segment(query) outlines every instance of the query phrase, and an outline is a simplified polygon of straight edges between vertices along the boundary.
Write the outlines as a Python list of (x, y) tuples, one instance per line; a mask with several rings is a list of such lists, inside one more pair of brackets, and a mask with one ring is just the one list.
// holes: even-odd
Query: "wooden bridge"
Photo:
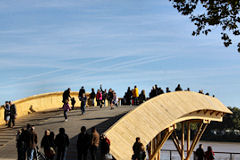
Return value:
[[(129, 106), (124, 106), (111, 110), (108, 108), (89, 107), (85, 115), (81, 115), (81, 110), (74, 110), (69, 113), (69, 122), (64, 122), (62, 111), (58, 110), (62, 105), (61, 100), (63, 92), (49, 93), (28, 97), (14, 102), (17, 108), (19, 118), (17, 119), (16, 128), (10, 129), (0, 125), (0, 158), (5, 160), (16, 159), (15, 136), (16, 130), (24, 126), (28, 123), (34, 124), (40, 139), (43, 135), (45, 129), (50, 129), (56, 133), (60, 127), (64, 127), (70, 139), (70, 145), (66, 159), (73, 160), (77, 159), (76, 146), (76, 140), (82, 124), (89, 128), (96, 126), (101, 134), (104, 132), (111, 142), (110, 151), (113, 156), (118, 160), (130, 160), (133, 153), (132, 148), (136, 137), (140, 137), (143, 144), (148, 147), (148, 154), (151, 160), (159, 160), (161, 148), (169, 137), (171, 136), (178, 152), (182, 160), (189, 160), (194, 148), (201, 137), (208, 124), (212, 121), (217, 121), (221, 122), (224, 114), (232, 112), (221, 103), (218, 99), (194, 92), (184, 91), (163, 94), (149, 100), (137, 107)], [(190, 145), (190, 123), (198, 123), (198, 129)], [(175, 131), (177, 124), (181, 124), (182, 134), (181, 139), (176, 135)], [(72, 92), (71, 95), (77, 98), (77, 92)], [(184, 141), (187, 136), (187, 143), (185, 147)], [(4, 109), (0, 109), (1, 116)], [(183, 149), (187, 148), (186, 154)], [(77, 106), (80, 105), (78, 101)], [(52, 110), (51, 112), (46, 110)]]
[[(178, 92), (166, 93), (149, 100), (130, 112), (118, 121), (109, 129), (105, 133), (111, 142), (111, 154), (118, 160), (130, 160), (133, 153), (132, 148), (136, 137), (140, 137), (143, 144), (148, 147), (148, 154), (151, 160), (160, 160), (160, 151), (167, 139), (171, 136), (182, 160), (189, 160), (193, 150), (204, 132), (208, 124), (212, 121), (217, 121), (221, 122), (224, 114), (228, 113), (232, 113), (229, 109), (222, 104), (218, 99), (194, 92), (186, 91), (180, 91)], [(191, 144), (190, 143), (190, 123), (198, 123), (198, 129)], [(175, 132), (176, 126), (179, 122), (181, 125), (181, 139), (179, 139)], [(184, 154), (184, 137), (187, 137), (187, 154)]]

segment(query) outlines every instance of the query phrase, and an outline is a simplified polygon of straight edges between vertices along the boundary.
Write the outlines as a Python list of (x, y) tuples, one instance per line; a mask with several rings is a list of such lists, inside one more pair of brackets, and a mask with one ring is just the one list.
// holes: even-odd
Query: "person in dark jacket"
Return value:
[(159, 96), (160, 94), (164, 94), (164, 92), (160, 86), (158, 89)]
[(65, 160), (67, 149), (67, 148), (69, 145), (69, 139), (67, 134), (65, 134), (65, 130), (64, 128), (60, 128), (59, 130), (59, 134), (57, 135), (55, 139), (55, 143), (57, 150), (57, 159), (55, 160)]
[(140, 157), (141, 148), (142, 144), (139, 137), (137, 137), (135, 142), (132, 148), (133, 148), (133, 152), (134, 152), (132, 159), (134, 160), (138, 160)]
[(44, 149), (44, 153), (47, 159), (48, 158), (49, 160), (53, 160), (55, 155), (54, 142), (54, 138), (52, 138), (51, 133), (49, 129), (48, 128), (45, 132), (44, 138), (43, 136), (41, 143), (41, 147)]
[(140, 104), (146, 101), (145, 90), (142, 90), (139, 96), (139, 104)]
[(113, 108), (113, 92), (111, 88), (110, 88), (108, 92), (108, 103), (110, 106), (112, 110)]
[(5, 103), (4, 110), (5, 108), (4, 113), (4, 119), (6, 123), (7, 126), (10, 119), (10, 106), (8, 101), (6, 101)]
[(106, 107), (106, 103), (107, 95), (107, 90), (105, 89), (102, 93), (102, 105), (103, 103), (105, 108)]
[(26, 159), (25, 150), (25, 145), (23, 133), (24, 133), (24, 128), (23, 128), (19, 130), (18, 129), (16, 139), (17, 143), (16, 144), (18, 156), (18, 160), (24, 160)]
[(28, 130), (26, 139), (27, 155), (27, 160), (33, 160), (34, 158), (34, 154), (37, 146), (38, 140), (37, 134), (35, 132), (35, 127), (33, 126)]
[(8, 127), (11, 127), (11, 123), (13, 128), (15, 125), (15, 120), (17, 112), (16, 114), (16, 108), (15, 104), (12, 104), (10, 100), (9, 102), (10, 108), (10, 119), (8, 123)]
[(140, 145), (140, 149), (139, 156), (138, 160), (145, 160), (146, 154), (144, 145), (141, 143)]
[(131, 103), (132, 95), (133, 95), (131, 90), (129, 86), (126, 93), (126, 105), (131, 105)]
[(85, 90), (83, 85), (79, 91), (79, 95), (78, 95), (80, 102), (83, 95), (84, 92), (85, 94)]
[(107, 135), (102, 134), (100, 137), (100, 146), (101, 156), (101, 160), (105, 160), (106, 155), (109, 154), (110, 148), (110, 140), (105, 136)]
[(86, 128), (87, 127), (83, 126), (81, 128), (81, 133), (78, 135), (77, 144), (78, 160), (87, 160), (88, 151), (90, 144), (90, 135), (86, 132)]
[(70, 93), (71, 89), (69, 87), (68, 89), (64, 91), (63, 95), (63, 99), (62, 102), (65, 103), (66, 101), (67, 99), (68, 101), (70, 97), (71, 99)]
[(202, 144), (199, 144), (199, 147), (196, 151), (196, 155), (198, 159), (199, 160), (204, 160), (205, 155)]
[(96, 94), (95, 93), (94, 88), (92, 88), (92, 92), (90, 94), (90, 98), (92, 105), (93, 106), (94, 106), (94, 102)]
[(182, 89), (180, 85), (181, 84), (178, 84), (175, 90), (176, 91), (182, 91)]
[(167, 93), (171, 92), (168, 86), (166, 89), (166, 93)]
[(85, 94), (84, 92), (83, 95), (81, 99), (81, 110), (83, 115), (85, 112), (86, 105), (87, 99), (86, 95)]

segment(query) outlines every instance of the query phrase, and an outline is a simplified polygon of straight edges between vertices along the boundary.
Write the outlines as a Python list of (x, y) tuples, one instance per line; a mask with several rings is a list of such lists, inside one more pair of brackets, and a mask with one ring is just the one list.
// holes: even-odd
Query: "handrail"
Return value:
[[(233, 160), (232, 154), (233, 155), (239, 154), (240, 156), (240, 152), (215, 152), (214, 150), (215, 155), (218, 154), (228, 154), (230, 156), (230, 160)], [(172, 152), (179, 152), (177, 150), (165, 149), (161, 149), (161, 151), (168, 152), (170, 153), (170, 160), (172, 160)], [(183, 152), (188, 152), (186, 150)], [(195, 155), (194, 153), (193, 156)], [(194, 152), (195, 154), (195, 151)]]
[[(214, 150), (214, 153), (227, 154), (231, 154), (229, 153), (234, 154), (240, 154), (240, 152), (215, 152)], [(177, 152), (177, 150), (165, 149), (161, 149), (161, 151), (172, 151)], [(187, 152), (186, 150), (185, 152)]]

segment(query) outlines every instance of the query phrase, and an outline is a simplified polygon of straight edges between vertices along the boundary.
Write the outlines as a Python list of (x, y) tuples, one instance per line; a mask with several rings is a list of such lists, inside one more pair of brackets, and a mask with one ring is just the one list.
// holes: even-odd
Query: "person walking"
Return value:
[(7, 126), (10, 119), (10, 106), (8, 101), (6, 101), (4, 107), (4, 119), (6, 123)]
[(66, 100), (63, 106), (64, 115), (65, 119), (65, 122), (68, 121), (67, 112), (71, 109), (68, 103), (68, 100)]
[(197, 149), (195, 155), (196, 153), (197, 159), (198, 160), (204, 160), (205, 154), (203, 149), (203, 145), (201, 144), (199, 144), (199, 147)]
[(38, 138), (36, 133), (35, 132), (35, 128), (36, 127), (32, 126), (31, 127), (28, 131), (26, 139), (27, 151), (27, 160), (33, 160), (34, 158), (34, 154), (36, 154), (36, 149), (38, 141)]
[(139, 92), (137, 87), (135, 84), (133, 92), (134, 105), (137, 105), (138, 103)]
[(60, 128), (59, 130), (59, 134), (56, 136), (55, 141), (54, 140), (56, 146), (57, 152), (57, 156), (56, 160), (65, 160), (66, 156), (67, 149), (69, 145), (69, 139), (67, 134), (65, 134), (65, 130), (64, 128)]
[(90, 135), (87, 133), (86, 128), (87, 127), (83, 126), (81, 127), (81, 131), (79, 135), (78, 134), (77, 144), (78, 160), (87, 160), (88, 151), (90, 144)]
[(90, 94), (90, 98), (92, 105), (93, 106), (94, 106), (94, 102), (96, 94), (95, 93), (94, 88), (92, 88), (92, 92)]
[(109, 104), (111, 108), (109, 109), (114, 109), (113, 106), (113, 92), (111, 88), (110, 88), (108, 92), (108, 104)]
[(91, 140), (90, 151), (92, 160), (96, 160), (97, 159), (96, 155), (97, 157), (97, 151), (99, 144), (99, 138), (100, 140), (99, 134), (94, 126), (91, 130), (91, 134), (92, 132), (91, 136)]
[(107, 95), (107, 90), (105, 89), (102, 94), (102, 105), (103, 103), (105, 108), (106, 107), (106, 103)]
[(101, 106), (99, 107), (102, 108), (102, 91), (101, 93), (100, 89), (98, 89), (96, 97), (97, 102), (97, 106)]
[(112, 102), (114, 106), (115, 104), (118, 108), (118, 99), (117, 95), (115, 91), (113, 91), (113, 100), (112, 101), (114, 102)]
[(63, 92), (63, 98), (62, 102), (65, 103), (67, 102), (65, 101), (69, 101), (69, 98), (71, 98), (70, 94), (71, 90), (69, 87), (68, 89)]
[(16, 112), (16, 108), (15, 104), (12, 104), (10, 100), (9, 102), (10, 108), (10, 119), (8, 123), (8, 127), (14, 127), (15, 125), (15, 120), (17, 113)]
[(86, 105), (87, 99), (86, 95), (85, 94), (84, 92), (81, 99), (81, 110), (83, 115), (85, 112)]
[(79, 91), (79, 95), (78, 95), (80, 102), (83, 95), (84, 92), (85, 94), (85, 90), (83, 85)]

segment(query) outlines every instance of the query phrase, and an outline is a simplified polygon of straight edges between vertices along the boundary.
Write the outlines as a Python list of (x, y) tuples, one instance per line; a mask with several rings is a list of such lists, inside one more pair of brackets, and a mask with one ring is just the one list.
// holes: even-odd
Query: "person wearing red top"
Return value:
[(214, 152), (212, 151), (212, 147), (210, 146), (208, 146), (208, 148), (206, 152), (205, 151), (205, 156), (206, 160), (214, 160), (215, 159), (214, 156)]
[(101, 107), (99, 108), (102, 108), (102, 92), (98, 89), (96, 98), (97, 102), (97, 105)]

